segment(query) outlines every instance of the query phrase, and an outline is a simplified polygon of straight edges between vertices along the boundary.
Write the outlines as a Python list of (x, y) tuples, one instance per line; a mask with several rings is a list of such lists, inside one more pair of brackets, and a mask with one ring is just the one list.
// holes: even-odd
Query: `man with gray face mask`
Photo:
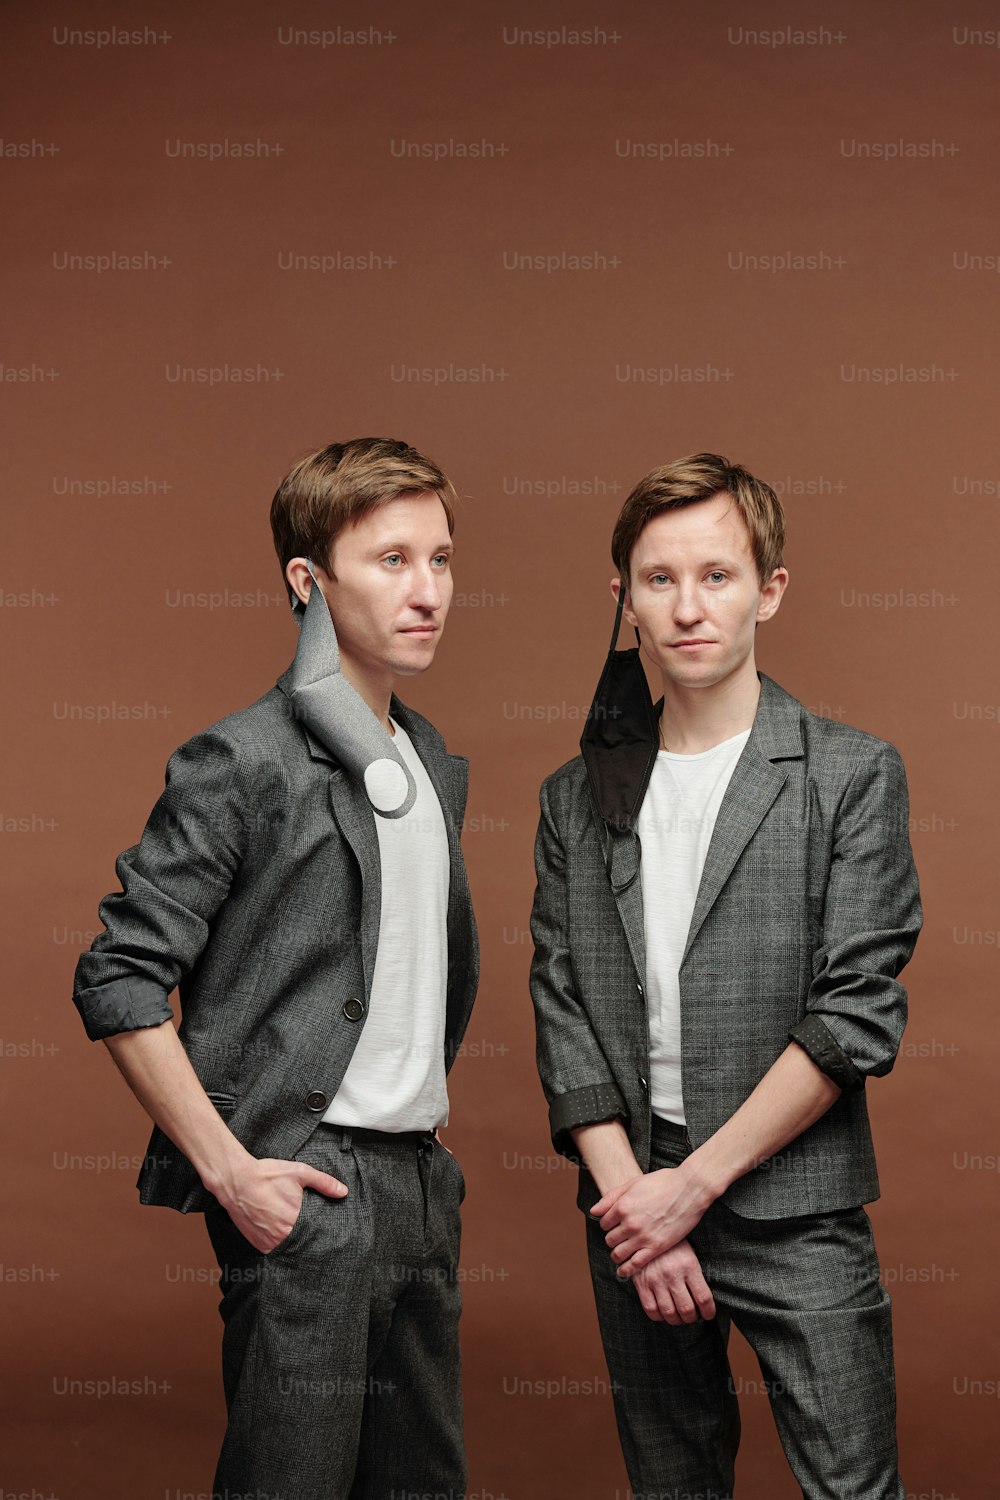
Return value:
[[(170, 758), (166, 787), (139, 841), (116, 864), (122, 888), (100, 906), (106, 929), (79, 960), (73, 997), (92, 1039), (101, 1039), (156, 1125), (139, 1182), (142, 1202), (203, 1213), (221, 1269), (224, 1379), (229, 1423), (213, 1486), (222, 1496), (257, 1493), (294, 1500), (427, 1491), (456, 1500), (465, 1494), (458, 1336), (461, 1169), (436, 1134), (449, 1118), (446, 1078), (468, 1022), (478, 979), (478, 943), (459, 838), (467, 797), (467, 760), (449, 753), (434, 726), (395, 697), (394, 682), (430, 667), (450, 605), (454, 489), (437, 466), (400, 441), (360, 439), (311, 452), (281, 482), (270, 512), (275, 544), (301, 634), (294, 664), (264, 698), (198, 734)], [(168, 996), (178, 986), (183, 1020), (175, 1031)]]

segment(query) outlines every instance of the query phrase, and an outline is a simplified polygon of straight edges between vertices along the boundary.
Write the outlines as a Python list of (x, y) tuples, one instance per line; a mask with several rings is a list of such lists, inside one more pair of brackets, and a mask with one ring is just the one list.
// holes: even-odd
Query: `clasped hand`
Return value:
[(699, 1221), (704, 1210), (680, 1168), (665, 1168), (648, 1173), (610, 1190), (590, 1210), (591, 1215), (599, 1220), (619, 1275), (629, 1280), (641, 1269), (682, 1240)]

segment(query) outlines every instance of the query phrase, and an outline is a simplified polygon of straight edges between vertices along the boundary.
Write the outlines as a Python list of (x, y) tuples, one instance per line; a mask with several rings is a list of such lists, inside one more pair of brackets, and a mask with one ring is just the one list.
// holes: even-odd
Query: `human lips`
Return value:
[(409, 634), (422, 637), (428, 637), (438, 632), (439, 626), (432, 624), (421, 625), (401, 628), (401, 633)]
[(692, 638), (670, 643), (673, 649), (689, 649), (693, 647), (698, 647), (714, 643), (713, 641), (703, 638)]

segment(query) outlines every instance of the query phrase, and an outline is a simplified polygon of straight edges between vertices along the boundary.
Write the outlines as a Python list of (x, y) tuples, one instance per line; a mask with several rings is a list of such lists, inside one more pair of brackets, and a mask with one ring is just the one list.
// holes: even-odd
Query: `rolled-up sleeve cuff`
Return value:
[(74, 993), (73, 1000), (84, 1022), (88, 1037), (93, 1041), (131, 1030), (160, 1025), (174, 1016), (163, 987), (151, 979), (135, 976)]
[(581, 1161), (571, 1134), (573, 1128), (616, 1118), (628, 1122), (629, 1112), (623, 1096), (615, 1083), (585, 1085), (556, 1096), (551, 1102), (549, 1109), (550, 1132), (555, 1149), (573, 1161)]
[(846, 1093), (855, 1092), (863, 1088), (866, 1079), (855, 1064), (839, 1045), (825, 1022), (817, 1014), (808, 1014), (789, 1033), (790, 1038), (801, 1046), (816, 1065)]

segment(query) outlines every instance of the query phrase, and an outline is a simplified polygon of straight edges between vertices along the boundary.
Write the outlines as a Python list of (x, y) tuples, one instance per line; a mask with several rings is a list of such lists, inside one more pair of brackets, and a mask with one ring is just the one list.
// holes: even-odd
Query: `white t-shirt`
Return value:
[(451, 863), (444, 818), (436, 792), (408, 735), (392, 718), (395, 745), (413, 773), (416, 785), (415, 804), (404, 817), (393, 819), (375, 815), (381, 866), (381, 904), (379, 938), (368, 1015), (339, 1090), (322, 1118), (326, 1122), (395, 1132), (434, 1128), (448, 1123), (448, 1103), (444, 1062), (447, 978), (447, 910)]
[(749, 728), (701, 753), (683, 754), (659, 750), (636, 825), (641, 847), (641, 872), (646, 958), (645, 994), (650, 1032), (650, 1102), (654, 1114), (679, 1124), (685, 1123), (681, 1081), (681, 1024), (678, 974), (704, 865), (719, 807), (737, 762), (750, 733)]

